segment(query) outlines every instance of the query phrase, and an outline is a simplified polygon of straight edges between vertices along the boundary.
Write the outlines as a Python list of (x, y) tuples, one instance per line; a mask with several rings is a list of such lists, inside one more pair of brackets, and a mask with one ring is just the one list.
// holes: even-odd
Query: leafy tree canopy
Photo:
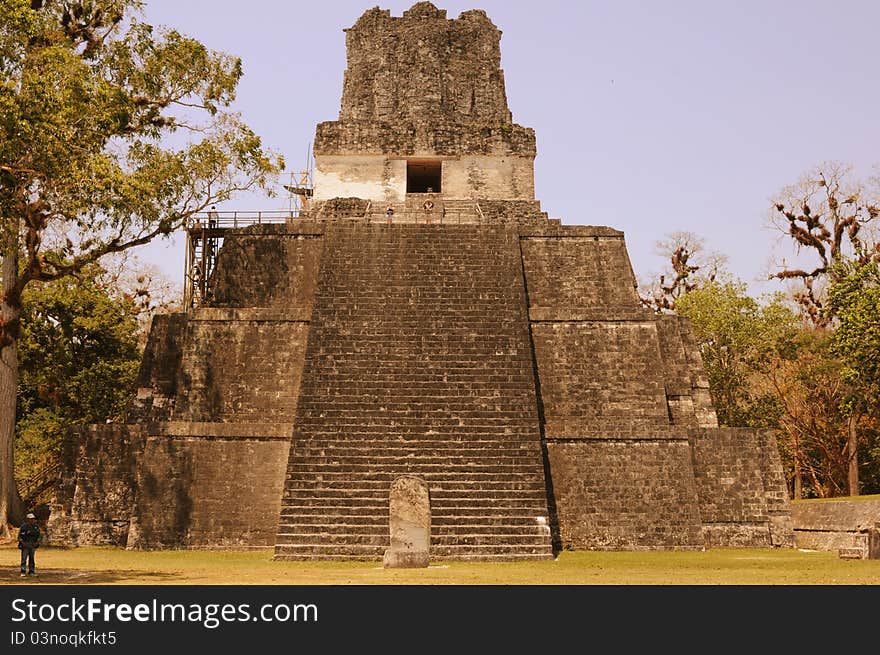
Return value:
[(121, 252), (169, 234), (184, 225), (194, 213), (230, 198), (235, 192), (269, 185), (283, 165), (282, 159), (265, 150), (259, 137), (229, 108), (243, 71), (239, 58), (210, 50), (197, 40), (170, 29), (155, 28), (139, 19), (139, 0), (0, 0), (0, 278), (0, 532), (5, 531), (7, 515), (18, 519), (23, 512), (13, 479), (16, 392), (19, 378), (18, 349), (25, 290), (31, 282), (48, 282), (83, 272), (106, 255)]

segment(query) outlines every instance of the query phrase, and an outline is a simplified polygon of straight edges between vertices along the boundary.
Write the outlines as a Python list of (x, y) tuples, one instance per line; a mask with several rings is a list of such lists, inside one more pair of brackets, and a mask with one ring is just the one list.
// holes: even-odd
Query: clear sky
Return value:
[[(537, 137), (536, 194), (545, 211), (569, 224), (607, 225), (624, 230), (636, 275), (642, 278), (663, 267), (653, 244), (669, 232), (683, 229), (704, 236), (708, 248), (728, 254), (730, 270), (761, 293), (778, 287), (755, 282), (765, 276), (772, 254), (782, 252), (777, 233), (766, 227), (770, 196), (825, 159), (851, 163), (866, 177), (880, 160), (880, 56), (877, 45), (880, 0), (597, 1), (450, 0), (434, 2), (452, 18), (467, 9), (482, 8), (502, 31), (501, 50), (509, 103), (515, 122), (535, 129)], [(146, 0), (146, 20), (190, 33), (210, 47), (242, 57), (244, 70), (235, 107), (269, 146), (285, 155), (290, 169), (303, 169), (317, 122), (338, 118), (345, 57), (344, 29), (352, 25), (375, 0), (306, 2), (274, 0)], [(175, 281), (182, 279), (182, 238), (157, 242), (140, 253), (141, 258), (158, 264)], [(286, 209), (286, 199), (251, 197), (238, 198), (219, 209)], [(414, 2), (386, 0), (379, 5), (398, 16)]]

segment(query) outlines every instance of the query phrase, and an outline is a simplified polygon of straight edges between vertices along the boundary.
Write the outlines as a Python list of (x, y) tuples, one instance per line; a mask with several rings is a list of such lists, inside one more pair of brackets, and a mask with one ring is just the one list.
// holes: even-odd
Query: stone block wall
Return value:
[(202, 310), (197, 310), (189, 324), (179, 375), (178, 394), (171, 420), (208, 421), (270, 421), (291, 422), (295, 410), (300, 375), (308, 334), (308, 322), (287, 320), (230, 320), (225, 317), (205, 317)]
[(273, 546), (279, 511), (317, 278), (322, 254), (324, 225), (302, 221), (294, 225), (257, 225), (228, 234), (220, 250), (212, 282), (213, 300), (190, 314), (181, 342), (173, 410), (164, 422), (152, 423), (137, 470), (131, 528), (127, 543), (130, 548), (240, 548)]
[(530, 328), (539, 383), (544, 433), (561, 543), (566, 548), (613, 549), (703, 548), (701, 521), (687, 435), (671, 426), (656, 318), (640, 306), (622, 233), (606, 228), (549, 226), (520, 229), (522, 262), (529, 303)]
[(608, 550), (702, 549), (704, 545), (687, 441), (660, 439), (620, 440), (616, 439), (560, 440), (550, 438), (547, 444), (561, 540), (564, 548)]
[(294, 413), (321, 255), (323, 226), (305, 222), (295, 226), (268, 225), (246, 228), (225, 236), (212, 279), (212, 298), (210, 303), (195, 310), (188, 320), (180, 351), (173, 411), (166, 417), (176, 421), (241, 422), (270, 422), (291, 423)]
[(790, 509), (782, 481), (774, 473), (782, 468), (777, 457), (774, 461), (766, 440), (774, 437), (752, 429), (705, 428), (688, 430), (689, 434), (704, 534), (708, 546), (766, 547), (776, 545), (792, 546), (790, 526), (787, 535), (782, 523), (790, 517)]
[(431, 158), (442, 162), (442, 194), (448, 198), (534, 199), (534, 160), (536, 153), (534, 130), (514, 124), (507, 102), (503, 72), (500, 67), (500, 32), (481, 10), (463, 12), (457, 19), (446, 19), (446, 12), (422, 1), (398, 18), (379, 8), (369, 10), (346, 32), (347, 60), (339, 120), (318, 124), (315, 139), (315, 199), (322, 200), (340, 196), (356, 196), (380, 202), (403, 202), (406, 192), (406, 158)]
[(794, 527), (794, 534), (797, 547), (806, 549), (836, 551), (843, 549), (856, 549), (863, 559), (880, 559), (880, 497), (865, 497), (852, 499), (847, 498), (837, 499), (809, 500), (796, 501), (792, 503), (792, 516)]
[(71, 436), (67, 473), (62, 482), (57, 505), (53, 508), (49, 528), (52, 542), (58, 544), (79, 544), (124, 546), (127, 540), (134, 499), (137, 489), (135, 481), (147, 432), (145, 425), (99, 424), (76, 428)]
[(667, 403), (671, 420), (675, 425), (712, 428), (718, 426), (717, 417), (713, 406), (709, 389), (709, 382), (703, 369), (702, 361), (692, 333), (689, 321), (684, 317), (665, 315), (657, 317), (656, 324), (664, 373)]
[(251, 235), (244, 231), (239, 235), (225, 236), (222, 251), (211, 280), (211, 300), (208, 306), (218, 308), (274, 308), (288, 315), (302, 315), (311, 309), (323, 241), (320, 234), (297, 233), (272, 235), (269, 239), (265, 234)]
[(376, 123), (399, 121), (419, 122), (445, 119), (460, 122), (511, 123), (511, 116), (507, 104), (503, 74), (500, 68), (500, 32), (482, 10), (469, 11), (452, 20), (446, 19), (446, 11), (438, 9), (428, 2), (419, 2), (400, 17), (392, 17), (389, 11), (375, 8), (364, 13), (352, 27), (346, 30), (347, 64), (344, 79), (340, 120)]
[(639, 430), (648, 430), (669, 424), (663, 384), (658, 373), (660, 368), (655, 329), (652, 323), (620, 322), (565, 322), (533, 322), (532, 333), (542, 396), (546, 438), (610, 438), (630, 435)]
[(292, 428), (290, 424), (250, 424), (171, 423), (158, 426), (158, 431), (147, 438), (137, 475), (137, 493), (127, 547), (137, 549), (168, 548), (224, 548), (247, 549), (274, 545)]
[(136, 383), (136, 395), (126, 414), (126, 423), (133, 423), (151, 418), (155, 420), (164, 420), (170, 416), (177, 391), (177, 379), (188, 318), (186, 314), (154, 315)]
[(640, 317), (649, 318), (650, 314), (641, 309), (636, 291), (636, 283), (626, 251), (622, 233), (609, 229), (610, 234), (601, 229), (592, 234), (578, 235), (578, 231), (566, 230), (566, 225), (544, 236), (539, 232), (525, 233), (522, 238), (521, 245), (532, 319), (553, 321), (566, 320), (617, 320)]
[(138, 393), (127, 415), (128, 424), (91, 426), (79, 437), (54, 520), (71, 543), (127, 545), (136, 548), (208, 547), (217, 548), (267, 547), (274, 544), (279, 508), (322, 245), (323, 225), (305, 222), (295, 225), (257, 225), (227, 234), (219, 254), (213, 282), (215, 300), (187, 314), (156, 317), (152, 325), (138, 380)]

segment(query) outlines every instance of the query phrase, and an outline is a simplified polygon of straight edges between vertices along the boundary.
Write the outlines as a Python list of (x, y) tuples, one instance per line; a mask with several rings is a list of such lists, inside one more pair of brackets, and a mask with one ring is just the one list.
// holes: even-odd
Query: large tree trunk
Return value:
[(857, 423), (856, 416), (854, 413), (849, 416), (848, 423), (847, 456), (848, 456), (848, 496), (856, 496), (860, 494), (858, 455), (858, 446)]
[(2, 277), (2, 287), (0, 287), (0, 318), (6, 328), (0, 333), (0, 396), (0, 537), (9, 538), (8, 523), (20, 524), (23, 520), (24, 509), (14, 477), (14, 444), (16, 417), (16, 403), (19, 374), (18, 361), (18, 322), (20, 318), (21, 308), (16, 299), (10, 299), (9, 293), (18, 278), (17, 243), (14, 246), (6, 249), (7, 253), (2, 259), (0, 270)]

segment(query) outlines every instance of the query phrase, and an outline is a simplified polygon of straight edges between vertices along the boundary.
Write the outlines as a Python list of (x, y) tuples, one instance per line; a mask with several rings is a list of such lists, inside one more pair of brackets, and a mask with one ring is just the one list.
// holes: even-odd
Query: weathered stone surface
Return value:
[(704, 545), (689, 449), (687, 441), (625, 441), (596, 439), (575, 442), (550, 440), (548, 444), (549, 459), (562, 543), (565, 548), (607, 550), (702, 549)]
[[(481, 10), (463, 12), (457, 19), (447, 19), (445, 10), (438, 10), (429, 3), (419, 3), (398, 18), (378, 8), (367, 11), (346, 33), (347, 61), (339, 120), (318, 124), (315, 139), (315, 200), (325, 200), (340, 196), (354, 196), (382, 202), (403, 202), (407, 192), (407, 158), (428, 158), (442, 164), (442, 186), (445, 197), (534, 201), (535, 131), (515, 124), (507, 104), (503, 72), (500, 67), (500, 32)], [(493, 217), (499, 207), (492, 206), (487, 213)]]
[(147, 429), (142, 425), (125, 425), (99, 424), (75, 428), (66, 448), (67, 467), (59, 489), (58, 502), (52, 509), (49, 526), (54, 544), (84, 544), (124, 546), (127, 540), (133, 504), (137, 489), (135, 482)]
[(136, 383), (135, 399), (126, 414), (126, 422), (133, 423), (153, 417), (162, 420), (170, 415), (177, 392), (178, 373), (180, 365), (183, 344), (188, 318), (186, 314), (154, 315)]
[(865, 498), (856, 500), (840, 499), (806, 500), (792, 502), (792, 516), (796, 530), (855, 531), (867, 529), (880, 522), (880, 498), (876, 499)]
[(635, 431), (656, 438), (651, 432), (669, 424), (656, 331), (653, 322), (536, 322), (531, 326), (544, 406), (545, 434), (548, 439), (593, 437), (598, 438), (612, 438), (621, 433), (625, 436)]
[[(535, 517), (548, 515), (534, 374), (517, 233), (502, 226), (366, 225), (357, 222), (328, 225), (298, 403), (276, 553), (280, 560), (342, 555), (378, 559), (388, 546), (387, 499), (392, 480), (406, 473), (428, 481), (433, 491), (432, 551), (445, 558), (551, 558), (551, 539), (536, 528)], [(344, 526), (355, 522), (356, 513), (357, 531)]]
[(146, 442), (137, 475), (138, 492), (134, 502), (133, 518), (126, 545), (133, 549), (174, 548), (227, 548), (242, 549), (274, 546), (278, 514), (280, 510), (284, 471), (289, 449), (289, 439), (259, 438), (252, 426), (242, 425), (242, 437), (217, 436), (173, 437), (169, 435), (151, 435)]
[(765, 479), (762, 461), (764, 454), (761, 441), (764, 436), (757, 431), (749, 429), (707, 428), (689, 430), (696, 482), (700, 501), (700, 513), (709, 545), (723, 545), (747, 547), (762, 547), (774, 545), (771, 536), (770, 513), (786, 512), (787, 508), (777, 508), (768, 497), (768, 491), (775, 491), (775, 481)]
[(880, 559), (880, 499), (866, 499), (853, 500), (845, 499), (805, 500), (792, 503), (792, 514), (796, 544), (799, 548), (834, 551), (845, 549), (858, 551), (860, 559)]
[(393, 481), (390, 488), (389, 515), (390, 548), (385, 551), (383, 562), (384, 568), (418, 568), (427, 567), (429, 563), (431, 520), (431, 513), (429, 489), (426, 481), (414, 476), (401, 476)]
[(676, 316), (660, 316), (656, 322), (663, 366), (667, 405), (672, 422), (676, 425), (691, 427), (713, 428), (718, 427), (717, 417), (711, 401), (708, 379), (704, 373), (700, 356), (687, 319)]
[(212, 293), (210, 307), (249, 308), (276, 308), (285, 312), (295, 312), (299, 309), (310, 311), (323, 241), (318, 235), (280, 234), (274, 238), (244, 233), (225, 237), (223, 247), (224, 254), (218, 261), (212, 279), (211, 287)]

